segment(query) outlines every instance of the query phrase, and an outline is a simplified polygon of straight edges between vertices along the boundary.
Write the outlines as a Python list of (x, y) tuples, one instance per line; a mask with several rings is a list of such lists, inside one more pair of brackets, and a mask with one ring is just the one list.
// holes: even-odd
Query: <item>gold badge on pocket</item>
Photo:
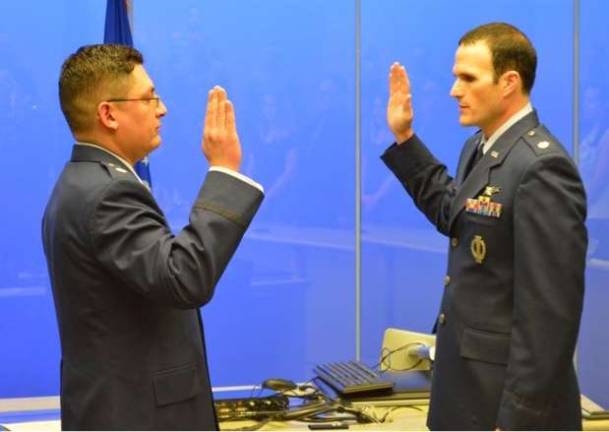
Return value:
[(470, 245), (470, 249), (473, 257), (476, 263), (480, 264), (484, 261), (486, 254), (487, 250), (486, 248), (486, 244), (483, 238), (479, 235), (475, 235)]

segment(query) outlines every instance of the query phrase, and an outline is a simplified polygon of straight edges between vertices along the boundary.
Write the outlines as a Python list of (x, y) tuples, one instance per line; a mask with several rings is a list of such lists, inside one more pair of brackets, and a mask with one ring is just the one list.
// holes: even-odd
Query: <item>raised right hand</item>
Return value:
[(240, 142), (237, 132), (234, 110), (232, 103), (227, 98), (226, 90), (219, 86), (215, 86), (209, 93), (202, 143), (202, 149), (204, 154), (208, 161), (210, 166), (217, 166), (231, 169), (235, 171), (239, 171), (242, 156)]
[(387, 119), (388, 125), (395, 136), (397, 144), (402, 143), (410, 138), (414, 133), (412, 126), (413, 119), (412, 98), (410, 90), (410, 83), (405, 68), (396, 61), (390, 68), (389, 83), (389, 99), (387, 107)]

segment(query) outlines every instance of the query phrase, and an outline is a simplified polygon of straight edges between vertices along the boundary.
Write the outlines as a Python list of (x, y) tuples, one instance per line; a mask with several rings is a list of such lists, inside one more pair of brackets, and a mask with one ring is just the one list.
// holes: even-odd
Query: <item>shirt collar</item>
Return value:
[(125, 167), (130, 170), (133, 175), (137, 178), (139, 182), (147, 186), (145, 182), (142, 180), (134, 169), (132, 165), (123, 158), (119, 156), (115, 153), (101, 146), (92, 143), (76, 141), (76, 144), (95, 148), (105, 152), (113, 156), (122, 162)]
[(530, 102), (520, 110), (513, 115), (486, 140), (483, 134), (481, 142), (483, 146), (483, 153), (485, 154), (500, 137), (512, 126), (528, 114), (534, 110)]

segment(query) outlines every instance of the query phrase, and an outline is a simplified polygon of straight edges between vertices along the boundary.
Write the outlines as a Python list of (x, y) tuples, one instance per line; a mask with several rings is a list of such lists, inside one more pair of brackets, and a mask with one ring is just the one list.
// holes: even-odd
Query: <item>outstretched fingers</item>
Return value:
[(225, 106), (227, 101), (227, 95), (225, 90), (221, 86), (216, 86), (215, 89), (216, 89), (218, 105), (217, 106), (217, 126), (223, 130), (225, 130), (226, 124), (226, 110)]
[(223, 167), (238, 171), (241, 163), (241, 149), (237, 129), (233, 104), (229, 101), (226, 90), (219, 86), (215, 86), (209, 93), (202, 144), (203, 151), (210, 165)]
[(390, 94), (395, 95), (399, 93), (404, 94), (410, 94), (410, 83), (407, 72), (404, 67), (400, 63), (396, 62), (392, 64), (390, 69), (389, 80)]
[(236, 134), (236, 123), (234, 109), (233, 105), (230, 100), (225, 100), (225, 117), (226, 129), (229, 134)]
[(391, 64), (389, 75), (389, 99), (387, 105), (387, 119), (389, 127), (396, 137), (397, 142), (403, 142), (413, 135), (412, 126), (413, 115), (411, 91), (409, 78), (405, 68), (398, 62)]
[(215, 126), (216, 114), (215, 109), (216, 103), (215, 105), (216, 92), (214, 87), (208, 93), (208, 98), (206, 110), (205, 121), (205, 126), (204, 130), (211, 130)]
[(399, 63), (396, 62), (391, 65), (390, 69), (389, 78), (389, 85), (390, 95), (396, 94), (398, 92), (400, 85), (399, 80), (400, 78), (398, 74), (399, 68)]

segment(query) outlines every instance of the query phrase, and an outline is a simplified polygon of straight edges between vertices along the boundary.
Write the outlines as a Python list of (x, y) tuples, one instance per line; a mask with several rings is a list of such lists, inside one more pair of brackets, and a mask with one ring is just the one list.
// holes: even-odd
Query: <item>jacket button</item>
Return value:
[(446, 275), (444, 279), (444, 285), (445, 287), (448, 286), (451, 280), (450, 276), (448, 275)]
[(453, 247), (457, 247), (458, 245), (458, 238), (454, 237), (452, 238), (451, 239), (451, 246)]
[(446, 317), (444, 313), (440, 313), (438, 317), (438, 322), (440, 325), (444, 325), (446, 322)]

